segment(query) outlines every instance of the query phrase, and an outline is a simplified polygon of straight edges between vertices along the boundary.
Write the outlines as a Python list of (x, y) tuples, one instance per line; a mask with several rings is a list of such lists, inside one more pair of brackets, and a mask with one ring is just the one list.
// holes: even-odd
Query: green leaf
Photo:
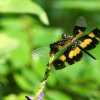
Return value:
[(91, 1), (87, 0), (89, 1), (79, 0), (74, 1), (72, 0), (65, 0), (67, 1), (63, 0), (57, 0), (59, 1), (55, 1), (54, 6), (54, 8), (66, 8), (69, 9), (67, 8), (72, 9), (76, 10), (74, 9), (88, 10), (88, 11), (90, 10), (93, 11), (91, 10), (95, 11), (100, 10), (100, 1), (98, 0), (93, 0)]
[(21, 88), (24, 90), (26, 90), (32, 92), (33, 92), (33, 86), (28, 83), (26, 79), (22, 76), (17, 74), (14, 74), (14, 78), (16, 82), (19, 86)]
[(58, 91), (50, 91), (46, 92), (46, 93), (49, 99), (47, 100), (72, 100), (68, 95)]
[(14, 94), (11, 94), (5, 97), (4, 98), (3, 100), (16, 100), (17, 98), (18, 97)]
[(31, 1), (32, 0), (0, 0), (0, 13), (6, 13), (4, 14), (8, 13), (15, 14), (13, 13), (17, 14), (15, 13), (20, 14), (33, 14), (37, 15), (44, 24), (49, 25), (49, 21), (48, 20), (47, 15), (43, 9), (37, 4), (36, 3)]
[(72, 92), (73, 90), (73, 92), (78, 94), (82, 96), (84, 96), (91, 97), (93, 90), (90, 88), (85, 86), (73, 85), (75, 86), (71, 86), (69, 87)]
[(17, 47), (19, 43), (20, 42), (16, 39), (10, 37), (2, 33), (1, 35), (0, 33), (0, 44), (1, 42), (0, 47), (0, 55), (6, 54), (7, 53), (11, 51)]

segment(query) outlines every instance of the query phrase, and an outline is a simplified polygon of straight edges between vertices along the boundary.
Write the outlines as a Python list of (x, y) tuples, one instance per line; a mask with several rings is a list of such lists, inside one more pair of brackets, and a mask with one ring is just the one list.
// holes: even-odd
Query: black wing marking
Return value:
[(85, 19), (83, 16), (79, 16), (76, 22), (76, 24), (73, 31), (73, 36), (78, 38), (78, 36), (79, 38), (81, 34), (82, 35), (85, 30), (87, 26)]
[(89, 33), (89, 34), (84, 36), (78, 39), (82, 42), (78, 45), (80, 46), (86, 50), (89, 50), (94, 49), (99, 42), (100, 40), (100, 29), (97, 28), (95, 29)]
[(63, 68), (69, 66), (67, 65), (71, 65), (79, 61), (80, 61), (83, 56), (83, 54), (79, 48), (78, 49), (77, 44), (76, 46), (74, 42), (72, 45), (67, 48), (63, 54), (64, 55), (62, 55), (57, 59), (53, 62), (53, 64), (55, 68), (55, 69), (59, 70)]

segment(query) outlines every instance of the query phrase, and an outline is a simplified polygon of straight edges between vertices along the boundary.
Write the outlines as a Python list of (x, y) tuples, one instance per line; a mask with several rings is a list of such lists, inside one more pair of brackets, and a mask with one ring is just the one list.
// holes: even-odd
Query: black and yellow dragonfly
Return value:
[[(62, 40), (60, 40), (51, 44), (50, 45), (50, 55), (49, 62), (48, 62), (44, 77), (42, 81), (41, 82), (40, 88), (39, 89), (37, 93), (36, 94), (36, 95), (40, 94), (44, 87), (48, 78), (51, 68), (52, 65), (54, 65), (55, 69), (59, 70), (64, 68), (77, 62), (81, 60), (83, 56), (83, 52), (87, 54), (94, 59), (96, 59), (93, 55), (89, 53), (89, 50), (94, 49), (99, 42), (100, 40), (100, 29), (98, 28), (97, 28), (93, 30), (88, 34), (81, 37), (80, 37), (84, 32), (86, 28), (87, 24), (86, 26), (86, 22), (84, 18), (84, 17), (81, 16), (77, 19), (76, 24), (73, 31), (73, 36), (67, 36), (67, 34), (63, 34), (62, 37), (63, 37)], [(58, 53), (60, 54), (55, 58), (54, 58)], [(60, 53), (58, 52), (62, 52)]]
[(53, 53), (54, 55), (59, 52), (59, 51), (64, 49), (64, 51), (58, 58), (54, 60), (52, 64), (54, 65), (55, 69), (59, 70), (68, 66), (69, 65), (71, 65), (81, 60), (83, 56), (83, 52), (84, 52), (94, 59), (96, 59), (93, 55), (88, 52), (89, 50), (94, 49), (99, 42), (100, 40), (100, 29), (98, 28), (97, 28), (93, 30), (88, 34), (83, 36), (84, 37), (80, 37), (84, 32), (87, 26), (84, 17), (81, 16), (77, 19), (76, 24), (73, 31), (73, 36), (67, 36), (66, 33), (62, 35), (63, 37), (63, 39), (59, 41), (55, 42), (51, 44), (50, 45), (50, 52), (51, 56)]
[[(51, 43), (49, 49), (50, 47), (50, 55), (54, 55), (54, 57), (57, 53), (61, 52), (59, 56), (57, 56), (57, 58), (53, 60), (53, 62), (52, 63), (55, 68), (55, 69), (59, 70), (64, 68), (77, 62), (81, 60), (83, 56), (83, 53), (85, 53), (94, 59), (96, 59), (93, 55), (89, 53), (89, 50), (94, 49), (99, 42), (100, 40), (100, 29), (98, 28), (95, 29), (90, 32), (89, 33), (89, 34), (82, 36), (86, 29), (87, 25), (84, 17), (83, 16), (79, 16), (74, 27), (73, 32), (73, 36), (67, 36), (67, 34), (66, 33), (62, 34), (62, 39), (55, 42)], [(38, 55), (38, 50), (40, 51), (40, 56), (42, 52), (43, 53), (45, 50), (41, 50), (41, 47), (40, 49), (34, 51), (33, 50), (33, 54), (34, 58), (36, 58), (35, 54), (35, 51), (37, 51), (36, 55), (37, 53)], [(49, 53), (47, 49), (48, 47), (46, 46), (46, 52), (48, 52)], [(46, 55), (48, 55), (47, 53)]]

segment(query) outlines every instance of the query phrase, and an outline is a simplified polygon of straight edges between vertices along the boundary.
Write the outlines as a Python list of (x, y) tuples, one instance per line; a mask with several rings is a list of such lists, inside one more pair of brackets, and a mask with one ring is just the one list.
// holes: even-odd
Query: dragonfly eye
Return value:
[(65, 33), (63, 33), (62, 36), (63, 39), (66, 39), (67, 38), (67, 34)]

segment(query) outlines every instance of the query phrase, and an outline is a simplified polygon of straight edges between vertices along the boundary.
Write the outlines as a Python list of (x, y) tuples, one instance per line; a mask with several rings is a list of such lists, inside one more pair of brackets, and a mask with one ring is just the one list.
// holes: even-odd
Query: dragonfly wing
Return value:
[(55, 69), (59, 70), (68, 66), (69, 65), (71, 65), (75, 63), (76, 62), (80, 61), (83, 56), (83, 54), (79, 48), (73, 43), (71, 46), (69, 46), (61, 56), (53, 62), (53, 64), (55, 68)]
[(49, 56), (50, 49), (48, 44), (47, 46), (44, 46), (32, 51), (32, 59), (34, 60), (38, 59), (45, 58), (47, 59)]
[(94, 49), (99, 42), (100, 40), (100, 29), (97, 28), (95, 29), (89, 33), (89, 34), (84, 36), (78, 39), (82, 42), (78, 45), (80, 46), (86, 50), (89, 50)]
[(73, 36), (79, 38), (77, 37), (81, 37), (79, 36), (82, 35), (85, 30), (87, 26), (85, 19), (83, 16), (79, 16), (76, 22), (76, 23), (75, 27), (74, 25)]

